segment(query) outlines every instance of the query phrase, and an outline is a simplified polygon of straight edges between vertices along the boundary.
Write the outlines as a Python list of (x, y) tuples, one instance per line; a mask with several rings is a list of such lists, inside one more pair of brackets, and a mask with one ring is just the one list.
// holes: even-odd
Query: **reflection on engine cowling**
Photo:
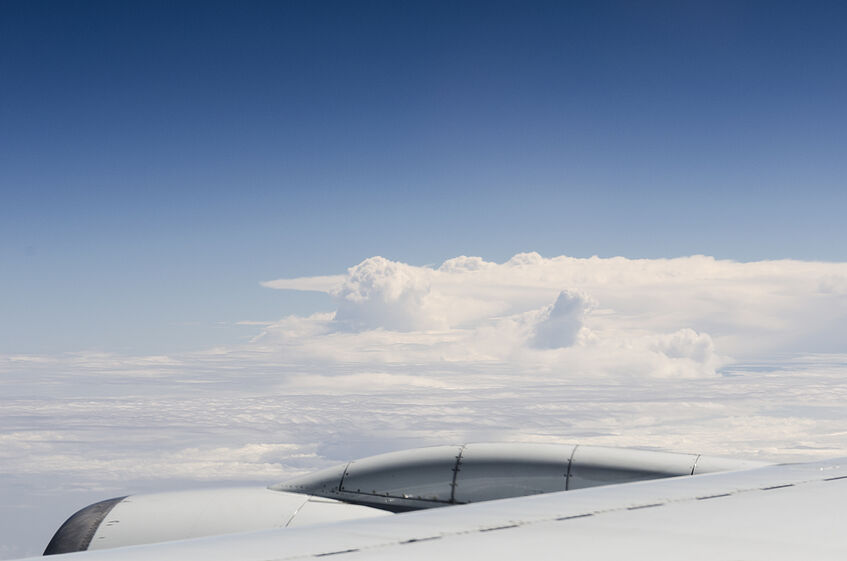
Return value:
[(515, 497), (661, 478), (749, 468), (765, 464), (688, 454), (579, 445), (511, 443), (477, 443), (458, 446), (438, 446), (389, 453), (354, 461), (274, 485), (270, 489), (320, 496), (397, 512)]

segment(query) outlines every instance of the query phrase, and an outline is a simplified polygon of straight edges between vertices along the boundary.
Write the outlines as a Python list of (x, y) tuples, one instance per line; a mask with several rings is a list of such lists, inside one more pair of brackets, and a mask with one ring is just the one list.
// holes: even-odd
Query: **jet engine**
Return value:
[(765, 464), (688, 454), (579, 445), (478, 443), (458, 446), (439, 446), (394, 452), (353, 461), (265, 488), (229, 488), (128, 496), (95, 503), (74, 514), (60, 527), (47, 547), (45, 554), (101, 549), (247, 531), (287, 527), (385, 515), (389, 513), (618, 484), (661, 478), (754, 468)]

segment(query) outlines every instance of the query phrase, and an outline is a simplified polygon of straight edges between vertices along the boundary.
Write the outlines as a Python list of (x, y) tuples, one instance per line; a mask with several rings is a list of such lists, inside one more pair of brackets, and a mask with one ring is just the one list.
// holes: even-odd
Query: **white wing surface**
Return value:
[(847, 458), (826, 462), (765, 467), (752, 470), (631, 483), (427, 510), (384, 517), (281, 530), (273, 530), (70, 554), (63, 558), (85, 561), (275, 561), (322, 558), (343, 561), (389, 559), (405, 561), (467, 559), (491, 561), (523, 559), (640, 560), (672, 559), (715, 560), (847, 559), (847, 538), (843, 516), (847, 499)]

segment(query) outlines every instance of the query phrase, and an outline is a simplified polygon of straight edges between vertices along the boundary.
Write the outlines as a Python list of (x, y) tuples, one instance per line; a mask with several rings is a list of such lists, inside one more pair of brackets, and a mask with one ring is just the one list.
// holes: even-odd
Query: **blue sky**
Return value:
[(847, 258), (847, 231), (842, 224), (847, 174), (847, 39), (842, 31), (847, 9), (840, 3), (725, 2), (437, 3), (433, 2), (139, 3), (6, 1), (0, 7), (0, 353), (51, 353), (88, 349), (127, 352), (166, 352), (240, 341), (254, 333), (236, 320), (275, 320), (287, 314), (332, 309), (326, 295), (267, 290), (259, 280), (338, 273), (374, 254), (423, 266), (463, 254), (500, 262), (523, 250), (545, 255), (663, 257), (703, 254), (744, 261), (779, 258), (843, 261)]

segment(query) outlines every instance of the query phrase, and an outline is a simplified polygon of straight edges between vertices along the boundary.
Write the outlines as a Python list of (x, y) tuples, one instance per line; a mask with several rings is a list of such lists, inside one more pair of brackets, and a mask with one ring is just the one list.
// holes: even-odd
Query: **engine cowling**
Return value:
[(364, 506), (348, 504), (330, 499), (270, 490), (266, 488), (224, 488), (126, 496), (96, 503), (82, 509), (70, 517), (55, 534), (45, 550), (44, 555), (110, 548), (256, 530), (292, 527), (301, 525), (386, 515), (386, 511)]
[(332, 498), (346, 502), (382, 508), (396, 512), (483, 501), (661, 478), (758, 467), (763, 463), (687, 454), (581, 445), (511, 443), (475, 443), (461, 446), (439, 446), (394, 452), (353, 461), (274, 485), (272, 489)]

